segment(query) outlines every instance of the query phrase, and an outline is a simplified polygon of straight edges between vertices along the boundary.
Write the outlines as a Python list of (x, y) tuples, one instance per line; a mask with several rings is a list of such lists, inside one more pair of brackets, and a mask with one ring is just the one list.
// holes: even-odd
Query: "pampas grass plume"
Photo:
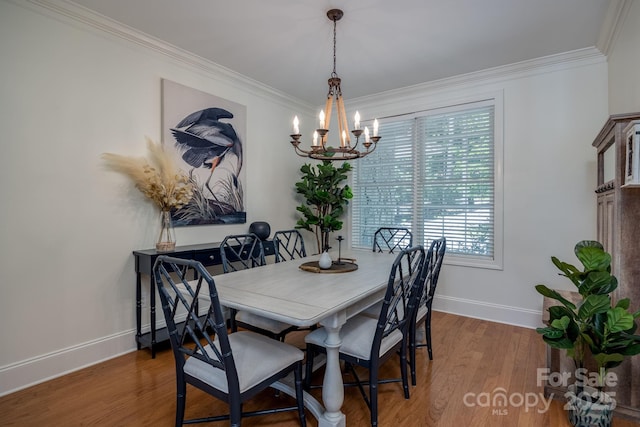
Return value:
[(193, 195), (193, 185), (189, 178), (183, 173), (178, 171), (171, 158), (164, 150), (160, 144), (156, 144), (151, 139), (146, 138), (147, 148), (149, 152), (149, 159), (142, 157), (132, 157), (111, 153), (103, 153), (102, 158), (110, 169), (128, 176), (139, 190), (162, 210), (179, 209), (190, 201)]

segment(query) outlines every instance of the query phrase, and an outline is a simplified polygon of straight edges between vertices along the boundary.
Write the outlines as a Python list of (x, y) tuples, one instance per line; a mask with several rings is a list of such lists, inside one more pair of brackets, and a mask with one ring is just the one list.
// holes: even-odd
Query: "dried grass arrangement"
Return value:
[(124, 174), (130, 178), (138, 189), (150, 200), (159, 207), (161, 211), (168, 211), (181, 208), (189, 203), (194, 193), (193, 183), (187, 175), (177, 169), (171, 158), (164, 150), (160, 144), (156, 144), (151, 139), (146, 138), (147, 147), (149, 152), (149, 158), (125, 156), (111, 153), (104, 153), (102, 157), (108, 167), (113, 170)]

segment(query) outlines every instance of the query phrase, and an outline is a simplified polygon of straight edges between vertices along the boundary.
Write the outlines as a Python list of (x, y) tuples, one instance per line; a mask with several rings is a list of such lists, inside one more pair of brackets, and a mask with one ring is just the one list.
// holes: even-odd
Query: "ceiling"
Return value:
[(578, 49), (596, 46), (609, 6), (610, 0), (394, 0), (244, 0), (240, 1), (200, 0), (73, 0), (77, 4), (239, 73), (313, 105), (321, 105), (328, 89), (326, 81), (333, 69), (333, 23), (325, 16), (328, 9), (337, 8), (344, 10), (344, 16), (337, 24), (337, 73), (342, 79), (343, 95), (348, 99)]

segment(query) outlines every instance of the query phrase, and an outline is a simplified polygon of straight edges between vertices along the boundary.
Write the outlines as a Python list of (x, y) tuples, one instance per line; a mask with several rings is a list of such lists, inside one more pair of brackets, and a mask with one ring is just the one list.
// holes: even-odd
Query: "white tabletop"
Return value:
[(301, 327), (313, 325), (338, 312), (344, 311), (348, 317), (380, 300), (384, 294), (391, 266), (396, 256), (383, 253), (374, 253), (369, 250), (355, 251), (344, 256), (354, 258), (358, 266), (358, 270), (342, 273), (317, 273), (301, 270), (299, 266), (308, 261), (318, 260), (318, 255), (215, 276), (214, 280), (219, 294), (221, 304), (231, 308), (248, 311)]

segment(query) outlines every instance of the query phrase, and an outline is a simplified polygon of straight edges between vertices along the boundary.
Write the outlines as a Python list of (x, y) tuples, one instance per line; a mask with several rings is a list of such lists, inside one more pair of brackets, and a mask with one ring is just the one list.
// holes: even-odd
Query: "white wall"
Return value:
[(295, 220), (294, 182), (298, 180), (302, 160), (293, 153), (288, 138), (294, 113), (302, 116), (304, 122), (313, 123), (310, 108), (245, 78), (164, 46), (141, 46), (136, 35), (125, 32), (119, 36), (27, 2), (0, 1), (0, 121), (2, 152), (0, 159), (1, 230), (0, 283), (0, 395), (61, 373), (135, 349), (135, 282), (133, 250), (153, 247), (159, 225), (158, 213), (125, 177), (104, 168), (99, 157), (102, 152), (145, 155), (145, 135), (159, 142), (161, 133), (161, 78), (165, 78), (247, 106), (247, 134), (245, 148), (247, 224), (230, 226), (196, 226), (176, 229), (178, 244), (218, 242), (227, 234), (247, 231), (250, 223), (259, 219), (270, 222), (273, 230), (293, 227)]
[(596, 185), (596, 152), (590, 145), (607, 118), (607, 65), (604, 57), (594, 48), (565, 54), (416, 86), (359, 99), (351, 103), (368, 117), (382, 117), (451, 105), (495, 94), (503, 100), (504, 114), (502, 118), (504, 153), (503, 234), (504, 256), (502, 270), (495, 270), (448, 265), (446, 254), (434, 305), (435, 309), (496, 321), (531, 327), (541, 326), (542, 297), (533, 289), (536, 284), (545, 283), (556, 288), (569, 289), (571, 285), (560, 278), (550, 260), (553, 255), (574, 263), (573, 247), (578, 240), (595, 238), (596, 211), (594, 189)]
[(612, 51), (608, 54), (609, 70), (609, 114), (618, 114), (636, 112), (640, 112), (640, 24), (640, 1), (629, 0), (625, 3), (627, 7), (622, 26), (614, 41)]

